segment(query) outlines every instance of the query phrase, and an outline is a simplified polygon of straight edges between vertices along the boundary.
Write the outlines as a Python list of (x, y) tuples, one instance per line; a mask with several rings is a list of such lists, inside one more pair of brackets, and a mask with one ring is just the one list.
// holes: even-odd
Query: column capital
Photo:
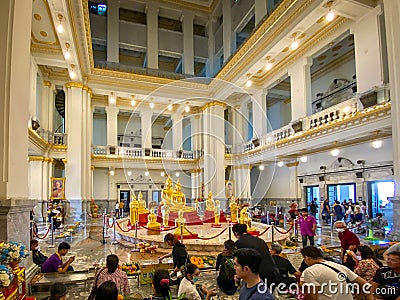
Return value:
[(53, 159), (48, 157), (44, 157), (44, 162), (49, 163), (51, 163)]
[(62, 158), (62, 162), (65, 164), (63, 165), (67, 164), (67, 159), (65, 158), (63, 160)]
[(29, 162), (36, 161), (42, 162), (44, 161), (44, 157), (38, 156), (30, 156), (28, 157), (29, 161)]
[(221, 106), (225, 108), (226, 107), (226, 103), (219, 101), (213, 101), (211, 102), (210, 102), (201, 107), (201, 109), (199, 110), (203, 111), (210, 107), (215, 106)]
[(95, 166), (91, 165), (91, 167), (90, 167), (92, 171), (95, 169)]
[(288, 167), (297, 167), (299, 164), (299, 162), (297, 161), (293, 162), (290, 162), (285, 165)]
[(76, 82), (67, 82), (65, 85), (65, 86), (67, 89), (72, 88), (80, 88), (84, 90), (90, 92), (88, 93), (92, 93), (92, 91), (88, 86), (83, 84), (84, 83)]
[(153, 12), (156, 11), (158, 16), (159, 10), (159, 6), (156, 2), (152, 1), (147, 1), (145, 8), (145, 13), (148, 14), (148, 11), (151, 10), (151, 13), (155, 13)]
[(194, 170), (190, 170), (191, 175), (192, 174), (201, 173), (201, 169), (192, 169)]
[(189, 20), (194, 20), (195, 15), (192, 11), (184, 10), (183, 9), (181, 16), (180, 15), (180, 20), (182, 23), (185, 18)]
[(52, 83), (49, 81), (44, 80), (43, 82), (43, 86), (50, 87), (51, 87)]
[(115, 106), (111, 106), (109, 105), (105, 107), (105, 110), (108, 115), (108, 113), (112, 114), (110, 113), (114, 113), (118, 114), (119, 110), (119, 108)]

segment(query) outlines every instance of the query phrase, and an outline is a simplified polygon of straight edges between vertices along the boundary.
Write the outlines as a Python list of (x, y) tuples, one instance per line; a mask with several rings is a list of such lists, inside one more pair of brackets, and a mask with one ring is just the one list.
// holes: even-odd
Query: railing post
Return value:
[(135, 225), (135, 230), (134, 245), (134, 249), (131, 250), (131, 252), (137, 252), (140, 250), (137, 247), (137, 236), (138, 224), (138, 220), (136, 220), (134, 227)]
[(54, 248), (54, 228), (53, 223), (54, 225), (53, 217), (51, 217), (51, 224), (50, 222), (51, 230), (51, 245), (49, 245), (49, 248)]
[(182, 222), (180, 225), (180, 240), (182, 244), (183, 242), (183, 226), (184, 226)]
[(102, 244), (106, 244), (105, 235), (105, 225), (106, 227), (105, 220), (105, 212), (103, 212), (103, 221), (102, 236)]
[(119, 243), (116, 239), (116, 216), (114, 216), (113, 219), (114, 225), (113, 223), (114, 234), (113, 232), (114, 236), (113, 239), (115, 240), (111, 243), (114, 245)]
[(331, 233), (333, 233), (334, 224), (333, 219), (333, 215), (331, 212), (330, 216), (331, 228)]
[(273, 224), (271, 228), (272, 232), (271, 234), (272, 238), (272, 245), (274, 242), (274, 226)]

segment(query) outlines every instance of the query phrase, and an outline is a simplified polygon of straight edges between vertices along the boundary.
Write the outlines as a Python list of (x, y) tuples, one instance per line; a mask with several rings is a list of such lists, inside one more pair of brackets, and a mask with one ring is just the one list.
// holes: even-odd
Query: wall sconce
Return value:
[(273, 66), (271, 61), (271, 57), (269, 56), (267, 56), (266, 59), (267, 59), (267, 63), (265, 67), (266, 72), (267, 71), (271, 70)]
[(67, 41), (65, 44), (66, 50), (64, 53), (64, 57), (67, 61), (68, 60), (71, 58), (70, 50), (69, 52), (70, 45)]
[(332, 9), (333, 1), (329, 1), (327, 4), (327, 5), (329, 9), (329, 10), (326, 16), (325, 17), (326, 21), (329, 22), (333, 21), (335, 17), (335, 14), (333, 10)]
[(252, 77), (251, 73), (248, 73), (247, 76), (246, 87), (251, 87), (252, 84), (251, 75)]
[(71, 68), (69, 72), (70, 77), (71, 79), (75, 79), (76, 78), (75, 65), (73, 64), (71, 64)]
[(115, 169), (114, 168), (110, 168), (108, 172), (108, 173), (110, 176), (114, 176), (115, 174)]
[(109, 103), (111, 104), (115, 104), (116, 100), (116, 96), (115, 96), (114, 92), (111, 92), (109, 96)]

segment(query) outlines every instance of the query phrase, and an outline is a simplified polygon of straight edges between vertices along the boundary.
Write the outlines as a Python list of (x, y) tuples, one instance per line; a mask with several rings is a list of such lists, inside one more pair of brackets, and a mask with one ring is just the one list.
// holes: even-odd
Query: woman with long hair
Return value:
[(367, 281), (371, 281), (372, 280), (374, 275), (375, 275), (376, 270), (383, 266), (383, 264), (378, 260), (370, 247), (366, 245), (359, 245), (355, 251), (358, 262), (356, 267), (355, 269), (355, 273)]
[(153, 300), (164, 300), (169, 299), (171, 298), (170, 283), (170, 277), (168, 271), (163, 269), (157, 269), (154, 273), (153, 277), (152, 286), (154, 294), (151, 298)]
[(237, 289), (234, 278), (235, 272), (234, 268), (233, 255), (235, 244), (232, 240), (228, 240), (224, 242), (224, 249), (222, 253), (218, 254), (216, 262), (216, 270), (219, 271), (217, 279), (217, 283), (222, 292), (228, 295), (233, 295)]
[(171, 233), (168, 233), (164, 238), (164, 242), (168, 245), (173, 247), (172, 251), (169, 253), (163, 256), (159, 257), (159, 261), (167, 257), (173, 256), (174, 272), (176, 273), (178, 272), (180, 268), (186, 264), (189, 260), (188, 257), (188, 253), (185, 246), (179, 241), (179, 237), (178, 236)]
[[(204, 300), (197, 290), (196, 283), (199, 279), (200, 271), (198, 267), (192, 263), (188, 263), (185, 267), (185, 277), (181, 280), (178, 291), (178, 297), (185, 296), (189, 300)], [(216, 288), (208, 290), (205, 286), (200, 287), (206, 296), (205, 300), (210, 300), (212, 296), (216, 295)]]
[(118, 269), (119, 259), (117, 255), (112, 254), (107, 256), (106, 263), (106, 268), (101, 269), (98, 274), (96, 284), (97, 288), (103, 283), (107, 281), (112, 281), (116, 284), (118, 291), (122, 291), (123, 295), (129, 295), (130, 291), (128, 283), (128, 278), (126, 272), (122, 271), (123, 270)]

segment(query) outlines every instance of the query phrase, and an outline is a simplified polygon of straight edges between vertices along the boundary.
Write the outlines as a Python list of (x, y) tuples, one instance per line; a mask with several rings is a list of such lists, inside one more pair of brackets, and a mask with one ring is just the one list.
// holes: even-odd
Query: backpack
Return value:
[(224, 280), (226, 280), (233, 281), (234, 279), (235, 274), (234, 263), (233, 259), (231, 257), (223, 256), (219, 272), (219, 277)]

